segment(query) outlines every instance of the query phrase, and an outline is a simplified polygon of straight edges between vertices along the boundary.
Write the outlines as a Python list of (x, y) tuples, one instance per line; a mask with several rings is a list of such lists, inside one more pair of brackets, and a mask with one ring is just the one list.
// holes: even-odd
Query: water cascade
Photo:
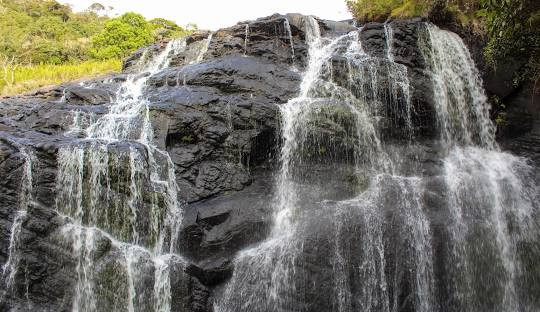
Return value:
[(294, 45), (293, 41), (292, 32), (289, 21), (287, 18), (285, 18), (284, 23), (284, 27), (290, 43), (291, 51), (291, 60), (294, 65), (295, 54)]
[(189, 63), (191, 64), (200, 62), (203, 60), (206, 53), (207, 52), (211, 42), (212, 41), (213, 33), (210, 33), (207, 38), (206, 40), (205, 38), (204, 44), (202, 48), (199, 52), (196, 59), (193, 61)]
[(246, 24), (245, 26), (244, 43), (244, 55), (248, 54), (247, 53), (247, 47), (249, 39), (249, 24)]
[(33, 182), (32, 169), (35, 161), (35, 157), (32, 152), (25, 147), (15, 143), (13, 144), (18, 148), (23, 161), (22, 170), (22, 178), (20, 182), (19, 199), (19, 206), (11, 226), (7, 261), (5, 263), (2, 268), (2, 281), (5, 288), (8, 291), (12, 290), (17, 273), (19, 269), (19, 265), (20, 259), (19, 250), (21, 246), (21, 233), (23, 224), (26, 220), (29, 207), (33, 198)]
[[(440, 174), (430, 178), (421, 172), (412, 118), (414, 111), (411, 101), (408, 68), (394, 60), (392, 23), (385, 23), (386, 50), (383, 57), (370, 56), (363, 50), (358, 31), (332, 38), (323, 38), (314, 18), (306, 18), (306, 40), (309, 44), (309, 58), (297, 97), (280, 107), (282, 117), (280, 167), (275, 179), (274, 224), (269, 238), (262, 243), (243, 251), (236, 257), (233, 277), (217, 297), (213, 307), (217, 311), (380, 311), (536, 311), (530, 290), (535, 284), (527, 281), (519, 259), (525, 251), (520, 246), (532, 244), (534, 229), (532, 213), (536, 208), (530, 168), (526, 160), (498, 151), (481, 81), (467, 48), (457, 35), (427, 24), (420, 39), (433, 87), (439, 138)], [(435, 182), (445, 198), (438, 206), (429, 203)], [(401, 135), (402, 144), (388, 139), (396, 128)]]
[[(171, 57), (186, 48), (185, 40), (171, 40), (162, 51), (155, 55), (141, 57), (138, 66), (145, 75), (135, 74), (129, 75), (116, 94), (116, 100), (107, 114), (87, 121), (88, 125), (82, 125), (80, 116), (75, 115), (73, 127), (67, 134), (82, 133), (85, 137), (74, 144), (62, 147), (58, 153), (59, 171), (57, 181), (57, 210), (72, 220), (63, 231), (67, 240), (72, 242), (76, 260), (77, 284), (74, 292), (73, 311), (93, 311), (107, 309), (135, 311), (170, 311), (171, 306), (170, 265), (174, 263), (182, 263), (182, 259), (175, 255), (176, 241), (182, 217), (182, 208), (177, 198), (177, 188), (173, 164), (167, 153), (157, 148), (152, 141), (153, 136), (148, 103), (144, 95), (144, 88), (147, 80), (151, 75), (168, 66)], [(103, 241), (112, 241), (111, 249), (125, 256), (103, 263), (98, 263)], [(107, 281), (117, 278), (118, 296), (100, 296)], [(154, 293), (147, 293), (146, 288), (141, 288), (141, 283), (148, 283), (149, 277), (154, 285)]]
[(384, 23), (384, 27), (386, 43), (386, 56), (389, 60), (394, 61), (392, 52), (393, 46), (392, 48), (393, 31), (391, 25), (388, 23)]
[[(201, 32), (139, 51), (126, 61), (127, 70), (103, 83), (98, 79), (68, 89), (14, 99), (14, 110), (0, 110), (0, 135), (25, 126), (18, 140), (1, 137), (0, 168), (21, 181), (5, 187), (8, 203), (0, 205), (5, 236), (2, 271), (0, 308), (87, 311), (169, 312), (174, 311), (256, 312), (325, 311), (350, 312), (540, 312), (540, 272), (537, 266), (540, 252), (538, 169), (529, 160), (506, 152), (498, 145), (481, 77), (461, 37), (418, 19), (365, 24), (362, 28), (301, 15), (273, 16), (238, 25), (201, 37)], [(52, 115), (32, 107), (34, 100), (52, 109)], [(71, 114), (68, 123), (52, 116), (58, 112)], [(105, 98), (100, 105), (82, 98)], [(24, 286), (21, 272), (29, 276)]]
[[(530, 175), (532, 170), (525, 160), (500, 151), (494, 138), (495, 128), (489, 118), (487, 98), (482, 87), (478, 72), (466, 47), (456, 34), (441, 30), (432, 25), (427, 25), (428, 44), (432, 47), (425, 52), (431, 63), (437, 117), (443, 149), (448, 151), (444, 160), (444, 174), (448, 195), (448, 247), (448, 261), (444, 269), (448, 272), (449, 304), (457, 311), (495, 310), (500, 311), (533, 311), (537, 309), (530, 305), (530, 296), (519, 297), (520, 287), (527, 287), (523, 281), (520, 257), (520, 246), (529, 244), (536, 233), (533, 216), (535, 208), (535, 187)], [(487, 261), (487, 266), (480, 261)]]

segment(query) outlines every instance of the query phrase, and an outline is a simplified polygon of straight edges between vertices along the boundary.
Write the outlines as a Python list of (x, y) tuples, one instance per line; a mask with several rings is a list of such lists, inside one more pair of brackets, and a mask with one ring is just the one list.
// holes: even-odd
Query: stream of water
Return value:
[[(534, 186), (526, 160), (499, 151), (494, 138), (494, 126), (489, 118), (487, 101), (478, 72), (464, 43), (457, 35), (427, 23), (419, 42), (428, 65), (434, 93), (442, 169), (436, 178), (423, 176), (418, 170), (419, 164), (408, 158), (416, 153), (411, 117), (413, 111), (407, 67), (396, 62), (393, 53), (393, 31), (391, 23), (385, 23), (386, 48), (384, 58), (370, 56), (364, 52), (357, 31), (335, 38), (321, 37), (317, 22), (311, 18), (305, 22), (306, 40), (309, 44), (309, 60), (301, 83), (299, 95), (280, 107), (282, 117), (280, 167), (276, 175), (273, 231), (265, 242), (242, 252), (236, 257), (234, 275), (215, 302), (215, 311), (375, 311), (379, 312), (416, 311), (536, 311), (529, 294), (525, 301), (519, 299), (523, 280), (519, 246), (531, 242), (535, 232), (532, 214), (535, 208)], [(398, 146), (385, 140), (383, 121), (401, 129), (409, 143)], [(332, 181), (332, 176), (340, 175), (345, 166), (345, 180), (353, 180), (356, 186), (348, 197)], [(429, 194), (434, 181), (438, 182), (445, 196), (438, 208), (429, 204)], [(347, 76), (341, 79), (332, 69), (335, 58), (346, 59)], [(341, 141), (331, 140), (321, 129), (325, 122), (334, 124), (330, 131), (340, 131)], [(405, 122), (400, 126), (395, 113), (388, 115), (388, 106)], [(323, 162), (317, 162), (317, 155), (326, 154)]]

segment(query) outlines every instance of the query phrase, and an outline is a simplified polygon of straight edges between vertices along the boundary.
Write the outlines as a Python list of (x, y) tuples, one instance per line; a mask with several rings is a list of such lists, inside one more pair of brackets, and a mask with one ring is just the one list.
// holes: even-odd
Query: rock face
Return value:
[[(185, 50), (171, 52), (169, 65), (148, 78), (144, 91), (147, 99), (154, 143), (157, 148), (168, 153), (173, 164), (180, 202), (184, 204), (177, 249), (182, 258), (170, 265), (171, 311), (213, 311), (212, 301), (235, 271), (233, 259), (239, 251), (264, 240), (270, 233), (273, 220), (274, 182), (281, 141), (280, 106), (298, 95), (303, 72), (308, 64), (307, 19), (300, 15), (277, 15), (245, 22), (211, 33), (195, 33), (185, 40)], [(82, 128), (108, 113), (128, 75), (148, 75), (139, 71), (138, 64), (165, 49), (167, 43), (158, 43), (135, 53), (125, 61), (123, 73), (74, 84), (69, 83), (21, 96), (0, 99), (0, 235), (0, 263), (4, 265), (3, 280), (13, 279), (0, 290), (0, 311), (70, 311), (76, 296), (78, 258), (73, 256), (73, 245), (64, 239), (72, 219), (57, 212), (59, 149), (83, 138)], [(378, 73), (379, 85), (359, 86), (356, 94), (370, 88), (369, 98), (395, 98), (394, 103), (411, 103), (412, 112), (404, 112), (403, 107), (383, 106), (380, 120), (383, 137), (391, 142), (402, 142), (410, 136), (424, 144), (412, 158), (421, 158), (425, 176), (438, 175), (435, 142), (437, 138), (433, 90), (422, 39), (425, 34), (425, 19), (366, 24), (358, 32), (358, 40), (366, 54), (388, 70)], [(96, 291), (101, 298), (94, 310), (123, 310), (130, 290), (125, 288), (131, 275), (129, 268), (120, 269), (123, 249), (120, 237), (99, 232), (91, 258), (96, 264)], [(535, 161), (540, 169), (540, 119), (537, 97), (532, 103), (526, 91), (513, 91), (508, 94), (516, 104), (509, 113), (503, 146)], [(345, 159), (354, 151), (342, 134), (348, 131), (345, 121), (341, 129), (334, 122), (340, 112), (332, 112), (330, 117), (314, 125), (323, 141), (340, 147), (335, 159)], [(314, 220), (305, 230), (308, 241), (305, 248), (331, 249), (330, 242), (323, 242), (329, 221)], [(316, 20), (323, 36), (332, 38), (357, 30), (346, 23)], [(334, 265), (303, 254), (301, 259), (308, 265), (302, 270), (321, 270), (315, 276), (323, 286), (330, 277), (325, 269)], [(343, 87), (351, 83), (345, 73), (346, 62), (337, 55), (329, 61), (335, 83)], [(409, 93), (389, 91), (395, 64), (401, 64)], [(141, 264), (142, 285), (155, 292), (158, 268)], [(329, 311), (336, 307), (321, 299), (305, 306), (306, 311)], [(117, 184), (119, 197), (127, 186), (120, 180), (130, 174), (119, 172)], [(141, 300), (141, 311), (152, 310), (157, 304)], [(346, 179), (347, 175), (337, 170), (335, 180)], [(348, 194), (354, 191), (340, 189), (324, 191)], [(352, 188), (362, 187), (362, 181), (347, 183)], [(316, 289), (307, 292), (306, 297), (317, 298)], [(440, 181), (433, 177), (433, 189), (440, 187)], [(318, 173), (335, 169), (321, 165)], [(350, 225), (353, 234), (362, 231), (355, 225)], [(362, 244), (357, 236), (349, 244)], [(404, 311), (415, 311), (411, 306), (405, 305)], [(392, 32), (392, 40), (388, 40), (388, 26)], [(390, 63), (387, 54), (390, 49), (393, 58)], [(139, 262), (152, 262), (143, 256)], [(430, 200), (438, 201), (434, 191)], [(9, 264), (17, 261), (15, 271)], [(326, 180), (319, 185), (333, 184)], [(304, 303), (304, 298), (292, 298)], [(400, 131), (408, 127), (412, 132)]]

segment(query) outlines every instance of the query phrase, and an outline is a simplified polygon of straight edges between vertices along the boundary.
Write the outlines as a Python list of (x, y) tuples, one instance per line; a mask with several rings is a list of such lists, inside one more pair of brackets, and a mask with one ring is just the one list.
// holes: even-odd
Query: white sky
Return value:
[(346, 9), (345, 0), (216, 0), (90, 0), (62, 0), (58, 2), (70, 4), (77, 12), (85, 9), (95, 2), (114, 7), (116, 13), (123, 13), (129, 11), (137, 12), (148, 18), (162, 17), (174, 21), (179, 25), (183, 26), (189, 23), (195, 23), (201, 29), (208, 29), (213, 30), (234, 25), (239, 21), (255, 19), (277, 13), (299, 13), (317, 16), (321, 18), (333, 20), (342, 20), (352, 18)]

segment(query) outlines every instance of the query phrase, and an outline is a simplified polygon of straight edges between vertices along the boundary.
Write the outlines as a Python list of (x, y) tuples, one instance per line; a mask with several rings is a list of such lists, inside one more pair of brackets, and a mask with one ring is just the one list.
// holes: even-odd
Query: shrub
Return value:
[(460, 25), (482, 35), (487, 35), (488, 42), (484, 52), (486, 62), (496, 69), (498, 64), (506, 63), (508, 56), (525, 64), (515, 72), (515, 84), (529, 80), (537, 84), (540, 80), (540, 1), (536, 0), (400, 0), (346, 0), (347, 6), (355, 18), (361, 22), (372, 21), (383, 21), (390, 17), (399, 18), (409, 18), (419, 16), (429, 17), (433, 20), (445, 23), (450, 22)]
[(107, 21), (103, 30), (92, 38), (92, 55), (98, 59), (103, 59), (120, 58), (125, 57), (134, 51), (154, 41), (151, 27), (144, 17), (135, 13), (126, 13), (121, 16)]

